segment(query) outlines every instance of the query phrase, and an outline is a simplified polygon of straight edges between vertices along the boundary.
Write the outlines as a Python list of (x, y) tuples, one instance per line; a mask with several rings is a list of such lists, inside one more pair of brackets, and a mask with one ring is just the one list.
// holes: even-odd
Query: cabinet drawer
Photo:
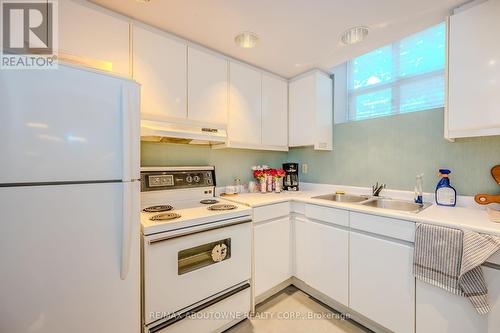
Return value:
[(259, 222), (273, 219), (289, 215), (290, 211), (290, 202), (284, 202), (280, 203), (264, 206), (254, 208), (253, 213), (253, 222)]
[(410, 242), (414, 242), (415, 230), (415, 223), (413, 222), (378, 216), (353, 212), (350, 212), (350, 224), (351, 228), (398, 239)]
[(305, 214), (308, 218), (321, 221), (339, 225), (349, 227), (349, 212), (346, 210), (342, 210), (333, 208), (314, 205), (307, 204), (305, 208)]

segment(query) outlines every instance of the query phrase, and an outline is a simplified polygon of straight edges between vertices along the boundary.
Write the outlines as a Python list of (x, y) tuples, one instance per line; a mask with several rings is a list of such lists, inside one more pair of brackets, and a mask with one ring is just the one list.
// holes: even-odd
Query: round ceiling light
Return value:
[(257, 34), (247, 31), (239, 34), (235, 37), (235, 43), (239, 46), (243, 48), (254, 48), (257, 44), (259, 38), (258, 38)]
[(362, 41), (368, 36), (369, 30), (367, 27), (361, 26), (357, 26), (359, 27), (354, 27), (344, 32), (341, 37), (342, 44), (349, 45), (358, 43)]

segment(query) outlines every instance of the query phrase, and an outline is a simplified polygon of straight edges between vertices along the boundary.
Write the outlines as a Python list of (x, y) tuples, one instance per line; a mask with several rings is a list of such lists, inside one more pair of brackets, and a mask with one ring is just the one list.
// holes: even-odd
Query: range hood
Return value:
[(227, 133), (225, 129), (221, 128), (206, 127), (202, 125), (185, 123), (180, 123), (167, 121), (149, 120), (141, 120), (141, 141), (194, 144), (201, 145), (213, 145), (226, 143)]

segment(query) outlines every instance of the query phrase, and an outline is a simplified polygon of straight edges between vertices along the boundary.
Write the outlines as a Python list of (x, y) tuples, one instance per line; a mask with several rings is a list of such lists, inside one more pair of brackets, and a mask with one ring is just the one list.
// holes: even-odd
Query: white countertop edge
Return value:
[[(235, 197), (225, 197), (225, 199), (247, 205), (253, 208), (284, 202), (299, 202), (349, 210), (350, 211), (404, 220), (419, 223), (427, 223), (483, 233), (492, 234), (500, 236), (500, 223), (491, 222), (485, 209), (486, 207), (475, 204), (472, 197), (461, 196), (457, 198), (457, 207), (444, 207), (434, 204), (418, 214), (364, 206), (358, 204), (333, 202), (320, 199), (313, 199), (314, 196), (342, 191), (352, 194), (369, 194), (372, 189), (366, 188), (323, 184), (301, 183), (301, 191), (296, 192), (272, 193), (243, 193)], [(396, 199), (413, 200), (413, 192), (408, 191), (384, 190), (381, 195)], [(434, 194), (424, 193), (424, 202), (433, 202)], [(217, 194), (223, 193), (223, 189), (218, 189)]]

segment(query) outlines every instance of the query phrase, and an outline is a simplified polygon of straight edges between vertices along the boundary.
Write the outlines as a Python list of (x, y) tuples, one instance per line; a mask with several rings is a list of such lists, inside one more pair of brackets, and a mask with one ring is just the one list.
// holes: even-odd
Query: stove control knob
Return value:
[(186, 178), (186, 182), (191, 183), (193, 180), (192, 176), (187, 176)]
[(194, 180), (197, 184), (200, 180), (200, 177), (198, 176), (194, 176)]

